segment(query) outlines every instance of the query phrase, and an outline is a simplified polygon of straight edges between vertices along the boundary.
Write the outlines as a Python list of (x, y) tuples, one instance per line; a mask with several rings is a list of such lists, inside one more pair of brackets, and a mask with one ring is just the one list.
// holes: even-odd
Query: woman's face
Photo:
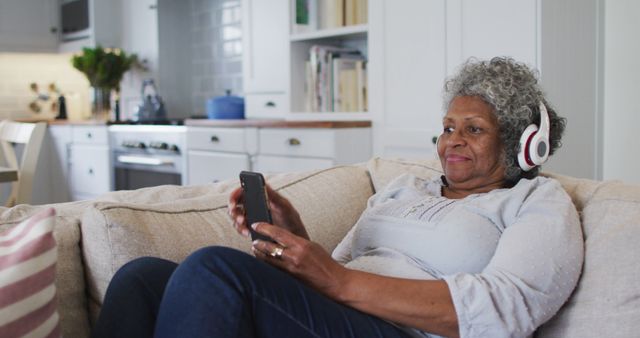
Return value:
[(443, 133), (440, 137), (437, 150), (450, 188), (459, 190), (475, 192), (485, 192), (504, 185), (505, 166), (502, 160), (503, 152), (497, 119), (493, 112), (493, 107), (480, 98), (473, 96), (460, 96), (453, 99), (443, 120)]

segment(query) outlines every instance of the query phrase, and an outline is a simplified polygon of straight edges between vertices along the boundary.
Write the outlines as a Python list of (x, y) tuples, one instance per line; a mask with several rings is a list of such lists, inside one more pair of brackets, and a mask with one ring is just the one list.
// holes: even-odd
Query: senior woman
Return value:
[(403, 174), (373, 196), (360, 219), (331, 255), (310, 239), (299, 216), (289, 201), (268, 187), (273, 223), (244, 224), (241, 189), (231, 192), (229, 210), (238, 232), (248, 237), (248, 226), (272, 238), (275, 242), (255, 241), (252, 246), (255, 257), (227, 248), (215, 247), (198, 250), (179, 265), (155, 258), (143, 258), (127, 264), (113, 277), (93, 336), (98, 337), (370, 337), (429, 337), (434, 335), (456, 337), (526, 337), (556, 313), (577, 284), (583, 258), (582, 237), (577, 213), (568, 195), (555, 180), (537, 176), (540, 164), (558, 148), (565, 123), (544, 98), (534, 73), (524, 65), (507, 58), (495, 58), (490, 61), (469, 61), (445, 84), (445, 114), (437, 148), (445, 175), (427, 180)]

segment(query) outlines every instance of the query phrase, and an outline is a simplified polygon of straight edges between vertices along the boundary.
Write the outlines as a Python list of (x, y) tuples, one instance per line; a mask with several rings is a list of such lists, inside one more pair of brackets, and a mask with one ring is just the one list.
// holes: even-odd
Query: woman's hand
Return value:
[(329, 254), (318, 244), (307, 239), (296, 235), (282, 228), (266, 223), (255, 223), (253, 226), (255, 231), (271, 238), (274, 242), (258, 240), (253, 242), (252, 251), (256, 257), (292, 274), (315, 289), (336, 300), (341, 299), (339, 294), (344, 284), (343, 279), (347, 278), (349, 270), (333, 260)]
[[(290, 232), (306, 239), (310, 239), (299, 215), (299, 214), (288, 200), (274, 190), (267, 184), (265, 187), (267, 191), (268, 200), (272, 218), (274, 225), (286, 229)], [(228, 205), (229, 214), (233, 221), (236, 229), (239, 233), (246, 237), (251, 236), (248, 227), (251, 224), (246, 224), (243, 202), (243, 192), (241, 186), (230, 193)]]

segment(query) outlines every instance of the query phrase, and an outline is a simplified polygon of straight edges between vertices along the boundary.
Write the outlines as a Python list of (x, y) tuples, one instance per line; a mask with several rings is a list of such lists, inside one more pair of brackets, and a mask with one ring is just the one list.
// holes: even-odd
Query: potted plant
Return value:
[(85, 74), (93, 90), (92, 114), (94, 118), (107, 118), (111, 109), (110, 97), (113, 90), (119, 91), (120, 83), (125, 72), (129, 70), (131, 66), (137, 64), (137, 57), (134, 53), (129, 55), (120, 49), (106, 49), (99, 46), (93, 48), (83, 48), (81, 53), (73, 56), (71, 60), (73, 67)]

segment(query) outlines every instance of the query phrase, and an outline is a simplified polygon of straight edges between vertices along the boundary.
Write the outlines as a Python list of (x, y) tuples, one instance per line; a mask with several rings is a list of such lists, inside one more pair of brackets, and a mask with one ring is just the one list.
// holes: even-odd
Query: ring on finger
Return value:
[(269, 253), (272, 257), (280, 259), (282, 256), (284, 249), (285, 248), (277, 246), (273, 248), (274, 249)]

